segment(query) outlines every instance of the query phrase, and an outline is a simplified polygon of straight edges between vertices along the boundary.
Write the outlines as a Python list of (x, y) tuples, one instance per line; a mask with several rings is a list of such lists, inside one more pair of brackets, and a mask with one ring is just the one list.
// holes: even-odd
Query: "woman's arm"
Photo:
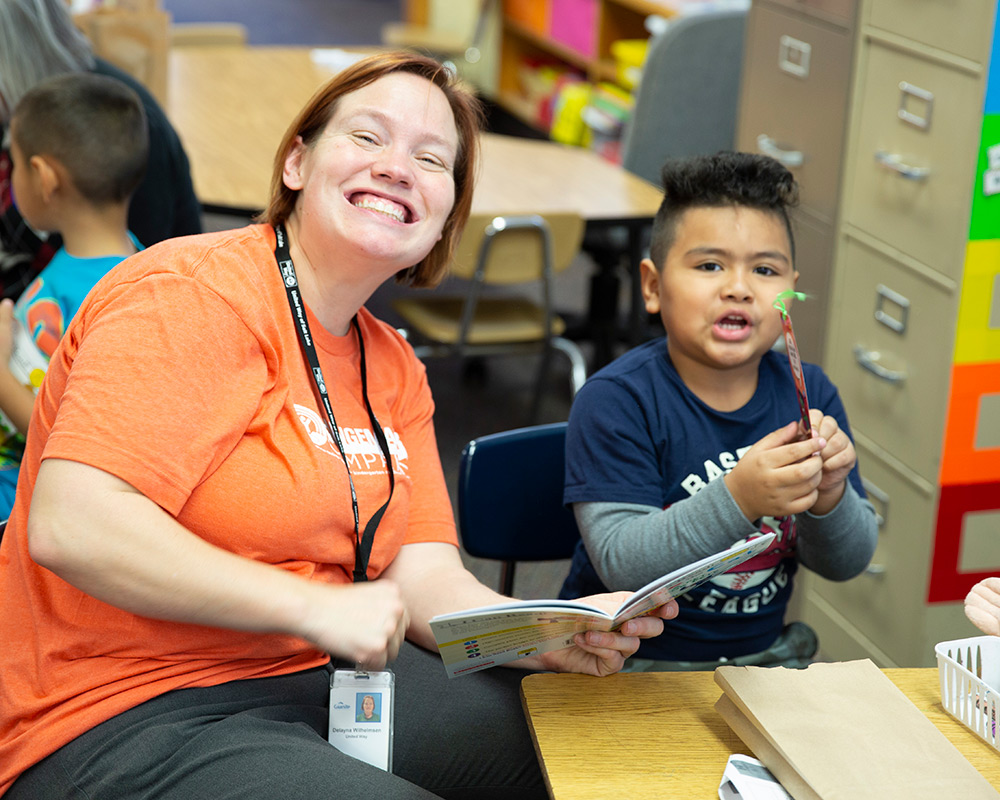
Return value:
[[(464, 566), (454, 545), (439, 543), (417, 543), (404, 546), (380, 580), (389, 579), (398, 585), (410, 614), (410, 624), (406, 637), (427, 649), (436, 650), (436, 643), (428, 622), (435, 615), (481, 606), (506, 602), (510, 599), (493, 591), (478, 581)], [(635, 618), (625, 623), (619, 633), (593, 631), (575, 635), (576, 646), (517, 661), (511, 666), (602, 675), (620, 670), (626, 658), (638, 649), (639, 639), (660, 635), (664, 620), (677, 616), (677, 603), (672, 601), (646, 616)], [(613, 611), (625, 600), (627, 592), (587, 597), (586, 601)]]
[(33, 560), (93, 597), (138, 615), (202, 625), (298, 636), (319, 649), (377, 669), (397, 653), (409, 619), (398, 588), (388, 580), (356, 585), (332, 585), (304, 579), (284, 570), (228, 552), (191, 533), (155, 503), (122, 480), (90, 465), (59, 459), (43, 460), (35, 485), (28, 524), (29, 551)]

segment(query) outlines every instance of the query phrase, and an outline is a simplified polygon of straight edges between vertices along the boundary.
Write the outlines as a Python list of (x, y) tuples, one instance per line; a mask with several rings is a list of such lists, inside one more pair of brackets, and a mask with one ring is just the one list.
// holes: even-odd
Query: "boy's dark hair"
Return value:
[(68, 172), (78, 192), (95, 206), (127, 202), (145, 174), (149, 148), (146, 115), (138, 95), (128, 86), (114, 78), (88, 73), (70, 73), (45, 80), (24, 94), (14, 110), (10, 133), (26, 160), (38, 154), (48, 156), (60, 162)]
[(664, 198), (654, 220), (651, 238), (650, 257), (657, 269), (661, 269), (674, 239), (677, 221), (690, 208), (741, 206), (775, 214), (784, 223), (789, 239), (791, 254), (794, 264), (795, 246), (788, 210), (798, 202), (798, 186), (791, 172), (774, 159), (766, 156), (748, 153), (723, 151), (711, 156), (698, 156), (668, 160), (662, 169)]

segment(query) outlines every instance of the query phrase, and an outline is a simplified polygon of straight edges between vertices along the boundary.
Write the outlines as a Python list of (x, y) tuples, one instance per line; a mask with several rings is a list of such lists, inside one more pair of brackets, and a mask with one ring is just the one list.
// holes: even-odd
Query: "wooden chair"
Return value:
[(167, 104), (167, 61), (168, 33), (171, 19), (168, 13), (157, 8), (141, 10), (113, 7), (75, 15), (74, 22), (89, 40), (95, 54), (123, 70), (144, 85), (164, 108)]
[(457, 505), (459, 530), (464, 549), (474, 557), (503, 561), (499, 591), (509, 596), (513, 593), (516, 562), (570, 559), (580, 537), (573, 515), (562, 503), (564, 472), (566, 422), (560, 422), (510, 430), (483, 436), (469, 442), (463, 450), (460, 462)]
[(381, 43), (389, 47), (416, 49), (446, 63), (450, 62), (460, 71), (464, 63), (476, 64), (482, 56), (481, 50), (488, 21), (496, 6), (498, 0), (466, 0), (460, 3), (454, 1), (447, 6), (447, 13), (432, 14), (426, 24), (411, 22), (390, 22), (381, 28)]
[(446, 294), (443, 289), (419, 297), (416, 292), (393, 301), (393, 307), (402, 316), (419, 358), (455, 356), (463, 357), (523, 353), (542, 353), (530, 419), (536, 420), (553, 351), (559, 351), (569, 359), (571, 368), (571, 391), (574, 396), (586, 378), (586, 361), (576, 344), (562, 337), (566, 324), (553, 310), (553, 275), (570, 264), (579, 251), (585, 221), (575, 212), (510, 216), (472, 215), (461, 237), (452, 266), (452, 274), (466, 281), (464, 295)]

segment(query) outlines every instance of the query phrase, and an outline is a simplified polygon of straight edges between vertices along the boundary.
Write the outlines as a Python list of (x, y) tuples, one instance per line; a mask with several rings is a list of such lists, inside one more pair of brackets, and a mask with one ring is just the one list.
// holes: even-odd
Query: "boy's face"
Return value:
[(777, 215), (745, 207), (701, 207), (688, 210), (677, 221), (674, 240), (659, 271), (648, 258), (642, 262), (642, 288), (648, 313), (659, 313), (667, 333), (668, 350), (675, 366), (683, 378), (686, 366), (724, 370), (755, 366), (781, 333), (780, 314), (771, 304), (780, 292), (793, 289), (798, 276), (792, 265), (790, 241), (783, 222)]

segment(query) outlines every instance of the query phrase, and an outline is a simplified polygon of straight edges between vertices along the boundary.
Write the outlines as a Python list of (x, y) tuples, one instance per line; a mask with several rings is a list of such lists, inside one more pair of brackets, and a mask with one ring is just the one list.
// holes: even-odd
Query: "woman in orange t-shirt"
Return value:
[[(97, 285), (64, 336), (35, 405), (15, 507), (0, 548), (0, 793), (14, 800), (75, 797), (168, 798), (380, 797), (545, 797), (544, 786), (518, 702), (516, 671), (491, 670), (448, 683), (427, 621), (435, 615), (503, 600), (464, 569), (433, 434), (433, 404), (423, 368), (404, 339), (362, 307), (377, 286), (393, 275), (419, 287), (438, 283), (469, 212), (477, 153), (479, 106), (438, 63), (411, 54), (381, 54), (343, 71), (319, 91), (289, 128), (276, 156), (271, 203), (257, 226), (163, 242), (128, 260)], [(326, 743), (331, 664), (379, 671), (391, 660), (397, 679), (392, 773), (343, 754)], [(630, 620), (619, 633), (578, 633), (571, 647), (517, 662), (529, 668), (608, 675), (677, 609), (672, 602), (653, 616)], [(624, 594), (593, 599), (613, 610)]]

